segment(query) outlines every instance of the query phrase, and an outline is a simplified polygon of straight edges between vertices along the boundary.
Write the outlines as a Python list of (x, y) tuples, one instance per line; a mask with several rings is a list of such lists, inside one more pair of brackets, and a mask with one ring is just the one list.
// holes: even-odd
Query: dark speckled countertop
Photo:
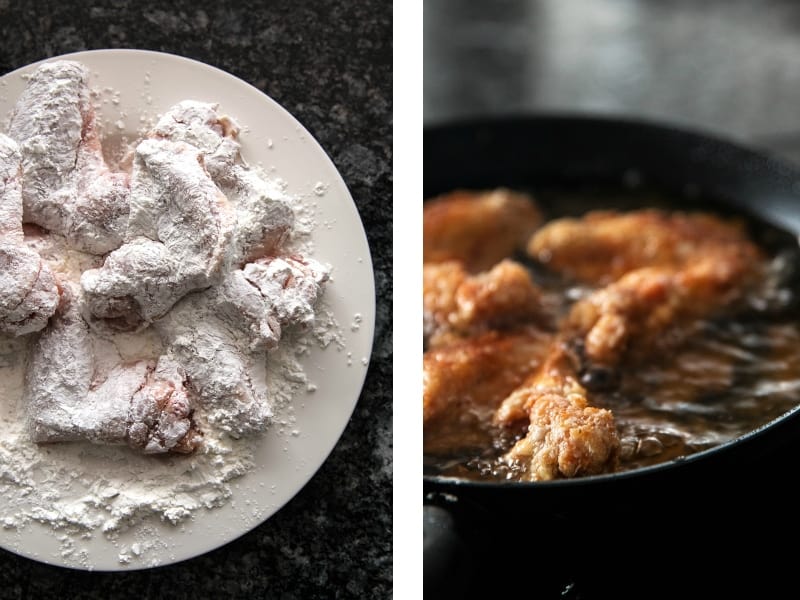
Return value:
[(257, 2), (114, 0), (89, 2), (0, 0), (0, 75), (40, 59), (81, 50), (105, 48), (139, 48), (179, 54), (221, 68), (264, 91), (297, 118), (321, 144), (340, 171), (356, 203), (367, 233), (375, 269), (377, 308), (374, 349), (363, 392), (348, 427), (327, 461), (301, 492), (264, 524), (225, 546), (206, 555), (174, 565), (149, 570), (119, 573), (90, 573), (52, 567), (0, 550), (0, 598), (114, 598), (120, 600), (154, 598), (386, 598), (392, 595), (392, 343), (391, 323), (392, 287), (392, 118), (392, 6), (386, 1), (339, 2), (334, 0)]

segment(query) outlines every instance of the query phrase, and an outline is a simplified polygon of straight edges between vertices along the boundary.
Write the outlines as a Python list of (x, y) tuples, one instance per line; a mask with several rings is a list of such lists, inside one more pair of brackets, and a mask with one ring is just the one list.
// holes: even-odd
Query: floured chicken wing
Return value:
[(235, 165), (241, 164), (240, 145), (238, 141), (239, 127), (231, 118), (220, 114), (218, 104), (186, 100), (173, 106), (161, 116), (157, 123), (149, 133), (148, 137), (186, 143), (195, 147), (202, 153), (205, 165), (212, 179), (219, 185), (230, 180)]
[[(85, 441), (101, 444), (124, 444), (147, 453), (192, 453), (204, 437), (195, 422), (235, 437), (263, 431), (272, 420), (272, 390), (267, 389), (268, 354), (291, 329), (304, 330), (313, 326), (318, 302), (332, 268), (298, 253), (298, 246), (312, 230), (310, 220), (296, 221), (292, 199), (280, 185), (245, 163), (240, 153), (239, 126), (214, 104), (187, 100), (172, 107), (122, 161), (131, 175), (112, 173), (104, 161), (85, 66), (69, 61), (53, 61), (35, 70), (11, 117), (10, 137), (0, 136), (0, 333), (18, 335), (45, 328), (31, 344), (26, 370), (24, 394), (32, 439), (39, 443)], [(46, 262), (24, 244), (23, 218), (38, 235), (27, 240), (51, 260), (65, 281), (56, 283)]]
[(201, 400), (208, 424), (227, 432), (237, 438), (251, 433), (264, 431), (271, 421), (273, 411), (266, 383), (266, 361), (264, 356), (241, 351), (248, 346), (229, 323), (211, 315), (201, 320), (197, 320), (198, 308), (206, 308), (205, 304), (210, 302), (207, 291), (199, 294), (191, 294), (178, 302), (168, 314), (154, 325), (164, 341), (168, 355), (184, 369), (190, 382), (191, 388)]
[(205, 288), (218, 281), (226, 263), (228, 246), (234, 232), (234, 215), (226, 197), (222, 194), (204, 169), (202, 156), (197, 149), (184, 143), (159, 140), (145, 140), (136, 147), (132, 178), (130, 211), (125, 244), (107, 256), (102, 267), (85, 271), (81, 277), (88, 315), (113, 329), (132, 330), (145, 326), (166, 313), (176, 301), (191, 291)]
[(60, 292), (57, 280), (47, 265), (37, 253), (20, 244), (7, 244), (0, 241), (0, 334), (19, 336), (41, 330), (56, 311), (58, 305)]
[(21, 187), (21, 155), (17, 144), (10, 138), (0, 133), (0, 242), (22, 244), (24, 240), (22, 224), (23, 210)]
[(31, 76), (12, 113), (8, 131), (9, 136), (19, 144), (22, 156), (24, 220), (66, 237), (77, 249), (96, 254), (103, 254), (120, 246), (124, 237), (128, 213), (128, 176), (124, 173), (112, 173), (103, 157), (88, 80), (89, 72), (82, 64), (61, 60), (42, 64)]
[[(331, 268), (312, 259), (293, 256), (277, 256), (258, 259), (245, 265), (242, 271), (244, 277), (260, 294), (267, 314), (266, 321), (278, 324), (278, 328), (273, 332), (278, 341), (283, 327), (294, 326), (308, 327), (315, 321), (315, 305), (322, 292), (324, 284), (328, 282)], [(269, 340), (262, 339), (268, 349), (272, 347)], [(241, 321), (241, 313), (236, 318)]]
[(0, 133), (0, 334), (19, 336), (42, 330), (58, 306), (60, 292), (56, 278), (46, 262), (33, 250), (25, 246), (22, 226), (21, 155), (15, 142)]
[(550, 335), (532, 328), (509, 332), (491, 331), (473, 336), (444, 347), (425, 352), (423, 360), (423, 406), (425, 451), (432, 453), (448, 452), (458, 449), (486, 446), (490, 440), (492, 415), (502, 400), (519, 385), (537, 368), (549, 345)]
[(423, 268), (423, 303), (424, 333), (430, 348), (441, 346), (455, 339), (493, 328), (500, 328), (543, 319), (543, 312), (539, 289), (533, 282), (527, 268), (510, 260), (503, 260), (487, 272), (470, 275), (458, 261), (425, 264)]
[(53, 442), (86, 441), (103, 444), (125, 444), (148, 453), (192, 452), (199, 443), (201, 435), (194, 426), (192, 398), (186, 386), (186, 377), (176, 363), (164, 356), (158, 362), (141, 360), (128, 364), (119, 364), (103, 377), (96, 372), (95, 357), (89, 328), (77, 310), (77, 297), (74, 290), (65, 294), (62, 308), (31, 349), (25, 381), (25, 399), (32, 438), (37, 443)]
[(425, 263), (455, 260), (462, 262), (469, 272), (478, 272), (488, 269), (504, 258), (511, 257), (515, 251), (522, 248), (542, 220), (540, 212), (530, 197), (524, 194), (504, 189), (490, 191), (474, 191), (460, 190), (431, 199), (423, 204), (423, 259)]
[(233, 206), (236, 213), (236, 233), (231, 254), (232, 264), (239, 266), (258, 258), (275, 254), (288, 238), (295, 222), (295, 216), (286, 196), (277, 185), (260, 176), (257, 172), (243, 164), (238, 139), (239, 127), (232, 119), (219, 113), (217, 104), (187, 100), (179, 103), (164, 114), (149, 134), (151, 138), (186, 142), (197, 148), (203, 157), (207, 169), (212, 179), (229, 198), (235, 199)]
[[(229, 272), (221, 284), (200, 293), (190, 294), (155, 324), (170, 354), (185, 370), (205, 409), (209, 422), (236, 437), (264, 430), (272, 419), (272, 406), (266, 386), (266, 362), (263, 351), (276, 347), (284, 328), (294, 326), (309, 327), (315, 318), (314, 307), (329, 276), (329, 268), (313, 260), (294, 257), (273, 257), (246, 264), (244, 269)], [(208, 315), (201, 323), (197, 321), (196, 314)]]
[(528, 421), (527, 432), (504, 457), (508, 462), (521, 468), (525, 474), (523, 479), (539, 481), (599, 474), (614, 471), (619, 460), (620, 442), (612, 413), (605, 409), (590, 406), (586, 391), (577, 380), (573, 360), (560, 341), (555, 341), (541, 367), (526, 381), (508, 396), (496, 412), (495, 421), (499, 424), (508, 426), (521, 421)]

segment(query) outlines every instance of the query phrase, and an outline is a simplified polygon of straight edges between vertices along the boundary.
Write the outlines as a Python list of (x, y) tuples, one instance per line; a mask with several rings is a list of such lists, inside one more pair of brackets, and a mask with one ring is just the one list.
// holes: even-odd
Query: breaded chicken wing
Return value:
[(505, 456), (506, 461), (522, 468), (525, 474), (523, 479), (538, 481), (598, 474), (613, 471), (619, 461), (620, 442), (612, 413), (605, 409), (589, 406), (586, 391), (577, 380), (574, 361), (560, 341), (555, 341), (546, 359), (539, 369), (505, 399), (495, 414), (495, 423), (509, 425), (527, 419), (529, 425), (526, 433)]
[(532, 257), (551, 269), (582, 282), (601, 285), (614, 281), (626, 273), (642, 267), (659, 267), (680, 268), (701, 257), (711, 255), (745, 264), (760, 261), (761, 253), (748, 237), (746, 231), (735, 222), (726, 221), (710, 214), (700, 213), (666, 212), (654, 208), (628, 212), (593, 211), (580, 218), (568, 218), (555, 220), (539, 229), (528, 242), (527, 251)]
[(500, 188), (492, 191), (474, 191), (460, 190), (425, 201), (423, 212), (423, 262), (461, 261), (469, 272), (477, 272), (488, 269), (504, 258), (509, 257), (517, 250), (524, 248), (526, 242), (542, 220), (540, 212), (528, 195)]
[(550, 335), (531, 328), (507, 333), (492, 331), (471, 337), (448, 346), (426, 352), (423, 359), (423, 403), (425, 452), (435, 453), (485, 445), (493, 413), (501, 401), (538, 367), (551, 339)]
[(565, 337), (572, 341), (585, 363), (582, 370), (616, 366), (624, 356), (641, 357), (684, 337), (688, 327), (702, 319), (711, 318), (737, 302), (756, 281), (766, 265), (763, 253), (739, 226), (708, 214), (669, 213), (655, 210), (641, 210), (628, 213), (594, 212), (581, 219), (561, 219), (543, 228), (531, 239), (528, 250), (540, 261), (572, 278), (604, 286), (573, 305), (562, 327)]
[(748, 265), (726, 262), (716, 257), (706, 257), (682, 270), (661, 267), (643, 268), (630, 272), (617, 281), (593, 293), (574, 305), (564, 325), (564, 331), (570, 337), (580, 339), (585, 360), (594, 365), (616, 366), (625, 356), (634, 359), (652, 354), (654, 350), (671, 346), (683, 338), (703, 319), (714, 316), (740, 299), (747, 288), (743, 285), (748, 279)]
[(458, 261), (425, 264), (423, 270), (423, 310), (425, 335), (430, 348), (441, 346), (454, 339), (492, 328), (502, 328), (512, 324), (517, 325), (534, 321), (542, 315), (539, 289), (533, 282), (529, 273), (525, 267), (510, 260), (503, 260), (487, 272), (470, 275)]
[(506, 424), (527, 419), (528, 432), (505, 457), (512, 463), (525, 465), (529, 479), (540, 480), (601, 473), (614, 470), (621, 449), (611, 411), (590, 406), (586, 389), (600, 389), (614, 382), (614, 369), (624, 360), (630, 365), (680, 341), (699, 323), (737, 302), (764, 266), (762, 254), (740, 229), (709, 215), (671, 214), (650, 210), (621, 214), (597, 211), (582, 219), (564, 219), (545, 227), (530, 240), (529, 251), (540, 261), (576, 280), (605, 285), (574, 304), (560, 328), (559, 337), (540, 371), (516, 390), (503, 403), (495, 415), (496, 422)]

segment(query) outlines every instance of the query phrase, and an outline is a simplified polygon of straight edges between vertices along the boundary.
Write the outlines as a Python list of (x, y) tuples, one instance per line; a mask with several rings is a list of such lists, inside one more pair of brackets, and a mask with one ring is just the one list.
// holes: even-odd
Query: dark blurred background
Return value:
[(133, 48), (164, 51), (196, 59), (229, 72), (265, 92), (302, 123), (327, 152), (346, 181), (365, 226), (375, 269), (377, 304), (375, 343), (364, 389), (350, 423), (327, 461), (302, 491), (266, 523), (214, 552), (176, 565), (129, 573), (89, 573), (51, 567), (0, 550), (0, 599), (40, 600), (72, 598), (131, 600), (205, 598), (291, 599), (390, 598), (392, 591), (392, 347), (391, 323), (392, 287), (392, 5), (384, 0), (363, 0), (343, 3), (335, 0), (269, 1), (179, 0), (171, 2), (120, 0), (0, 0), (0, 75), (44, 58), (81, 50), (105, 48)]
[(427, 0), (424, 5), (424, 120), (429, 124), (481, 115), (551, 111), (638, 116), (713, 132), (800, 160), (800, 3), (788, 0), (709, 0), (702, 2), (687, 0), (501, 0), (483, 3), (466, 0)]

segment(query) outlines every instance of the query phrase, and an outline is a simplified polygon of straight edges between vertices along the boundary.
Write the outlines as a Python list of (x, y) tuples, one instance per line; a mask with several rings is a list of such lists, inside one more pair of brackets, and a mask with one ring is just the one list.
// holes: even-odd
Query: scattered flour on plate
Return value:
[[(205, 433), (203, 446), (192, 455), (145, 455), (127, 447), (74, 443), (38, 445), (30, 440), (22, 398), (25, 356), (29, 339), (0, 337), (0, 527), (19, 530), (21, 534), (30, 522), (38, 522), (58, 532), (63, 556), (79, 562), (86, 559), (76, 554), (76, 541), (100, 531), (112, 541), (120, 532), (137, 527), (137, 543), (120, 551), (120, 564), (147, 558), (147, 550), (160, 542), (154, 529), (148, 537), (147, 519), (156, 519), (177, 526), (199, 510), (223, 506), (232, 496), (232, 481), (251, 470), (258, 436), (234, 439), (205, 423), (201, 407), (194, 417)], [(313, 331), (287, 331), (278, 348), (267, 356), (267, 381), (275, 414), (269, 435), (296, 435), (292, 401), (297, 393), (316, 389), (300, 362), (314, 345), (343, 347), (341, 335), (332, 313), (322, 305)], [(130, 340), (119, 340), (117, 351), (123, 356), (128, 352), (139, 355), (145, 342), (132, 336)]]

